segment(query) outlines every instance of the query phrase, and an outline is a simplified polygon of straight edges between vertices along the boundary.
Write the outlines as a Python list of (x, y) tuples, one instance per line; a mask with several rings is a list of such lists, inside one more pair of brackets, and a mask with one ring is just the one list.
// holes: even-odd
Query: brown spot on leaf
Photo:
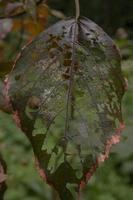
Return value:
[(52, 44), (52, 48), (58, 48), (59, 46), (57, 42), (55, 41), (53, 41)]
[(38, 97), (34, 96), (30, 98), (28, 104), (31, 109), (38, 109), (38, 108), (40, 104), (40, 99)]
[(65, 59), (63, 65), (66, 66), (70, 66), (72, 62), (73, 61), (69, 59)]
[(33, 60), (37, 60), (39, 56), (37, 52), (33, 52), (32, 54), (32, 58)]
[(72, 56), (72, 52), (68, 51), (67, 51), (64, 56), (66, 60), (67, 59), (70, 59)]
[(16, 75), (15, 78), (16, 82), (17, 81), (21, 78), (21, 75)]
[(75, 62), (74, 66), (74, 70), (77, 71), (78, 70), (80, 66), (79, 66), (78, 62)]
[(70, 79), (70, 74), (66, 73), (65, 72), (62, 76), (63, 78), (67, 80)]
[(67, 44), (64, 44), (64, 48), (68, 50), (72, 49), (71, 48), (71, 46)]

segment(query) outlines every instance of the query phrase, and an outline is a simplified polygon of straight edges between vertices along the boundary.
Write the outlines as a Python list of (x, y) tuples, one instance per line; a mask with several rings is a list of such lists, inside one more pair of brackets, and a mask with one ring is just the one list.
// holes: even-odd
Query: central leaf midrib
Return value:
[[(75, 62), (75, 61), (76, 45), (75, 45), (77, 41), (77, 34), (78, 26), (78, 22), (76, 19), (75, 22), (73, 26), (74, 26), (74, 29), (72, 37), (72, 63), (70, 67), (70, 78), (68, 84), (67, 96), (66, 105), (66, 110), (65, 125), (65, 130), (64, 135), (65, 139), (67, 139), (67, 135), (69, 130), (69, 122), (70, 118), (69, 120), (70, 116), (69, 109), (71, 106), (71, 114), (73, 115), (72, 112), (73, 114), (72, 108), (74, 105), (72, 101), (72, 98), (74, 98), (73, 94), (73, 90), (74, 74), (74, 70), (73, 70)], [(73, 118), (73, 116), (71, 117)]]

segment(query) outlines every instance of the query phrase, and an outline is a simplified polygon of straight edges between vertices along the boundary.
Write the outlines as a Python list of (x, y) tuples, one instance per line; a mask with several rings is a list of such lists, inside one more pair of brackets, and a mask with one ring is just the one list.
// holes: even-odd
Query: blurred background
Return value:
[[(81, 14), (91, 19), (101, 26), (116, 42), (121, 50), (122, 58), (122, 67), (123, 73), (128, 80), (129, 84), (128, 90), (123, 99), (123, 115), (126, 126), (122, 136), (121, 143), (114, 148), (110, 157), (97, 171), (88, 184), (83, 192), (81, 200), (133, 200), (133, 0), (85, 0), (80, 0), (81, 8)], [(73, 16), (75, 12), (74, 0), (55, 0), (39, 1), (32, 0), (26, 1), (17, 1), (1, 0), (0, 3), (0, 78), (3, 79), (5, 75), (9, 72), (16, 56), (21, 49), (23, 45), (32, 39), (37, 35), (55, 22), (67, 16)], [(41, 179), (38, 175), (34, 163), (34, 156), (32, 152), (30, 144), (25, 136), (15, 125), (10, 115), (0, 112), (0, 151), (8, 166), (7, 177), (8, 190), (5, 195), (5, 200), (56, 200), (55, 192), (45, 183)]]

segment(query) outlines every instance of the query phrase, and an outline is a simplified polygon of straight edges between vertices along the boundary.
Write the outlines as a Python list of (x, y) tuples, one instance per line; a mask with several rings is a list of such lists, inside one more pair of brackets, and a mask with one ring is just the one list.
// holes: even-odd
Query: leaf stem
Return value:
[(75, 0), (76, 12), (76, 19), (77, 21), (80, 15), (80, 7), (79, 0)]

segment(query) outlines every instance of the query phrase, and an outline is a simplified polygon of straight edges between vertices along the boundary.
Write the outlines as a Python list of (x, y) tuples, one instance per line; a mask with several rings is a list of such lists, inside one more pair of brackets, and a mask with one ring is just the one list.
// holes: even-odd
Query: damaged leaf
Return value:
[(11, 104), (15, 113), (15, 117), (18, 117), (22, 128), (31, 142), (36, 159), (37, 167), (41, 176), (58, 191), (61, 200), (72, 200), (76, 198), (86, 183), (94, 173), (97, 167), (107, 158), (112, 145), (119, 142), (121, 131), (124, 127), (121, 108), (121, 101), (125, 90), (124, 85), (124, 80), (121, 71), (121, 60), (118, 49), (110, 38), (102, 29), (89, 19), (81, 17), (76, 21), (72, 18), (63, 20), (42, 33), (30, 44), (24, 49), (16, 62), (14, 67), (5, 82), (5, 92), (7, 101)]

